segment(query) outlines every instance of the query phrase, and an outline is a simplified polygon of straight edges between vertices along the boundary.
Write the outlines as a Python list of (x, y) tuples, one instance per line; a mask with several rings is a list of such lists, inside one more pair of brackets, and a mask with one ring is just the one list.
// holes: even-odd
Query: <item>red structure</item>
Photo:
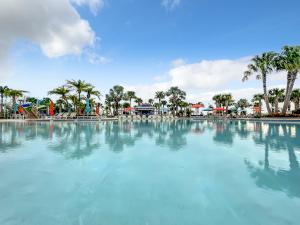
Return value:
[(51, 100), (49, 108), (49, 112), (50, 116), (54, 116), (54, 104)]

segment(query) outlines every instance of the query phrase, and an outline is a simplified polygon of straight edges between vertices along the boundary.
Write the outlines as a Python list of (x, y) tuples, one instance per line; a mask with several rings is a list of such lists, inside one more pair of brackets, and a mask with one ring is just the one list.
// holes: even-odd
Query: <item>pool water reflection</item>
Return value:
[(300, 170), (299, 166), (300, 148), (300, 125), (292, 124), (267, 123), (240, 121), (213, 122), (180, 120), (175, 122), (153, 122), (57, 123), (0, 123), (0, 225), (39, 224), (47, 225), (100, 224), (110, 225), (115, 224), (133, 225), (148, 224), (186, 224), (226, 224), (261, 224), (266, 225), (299, 224), (300, 192)]

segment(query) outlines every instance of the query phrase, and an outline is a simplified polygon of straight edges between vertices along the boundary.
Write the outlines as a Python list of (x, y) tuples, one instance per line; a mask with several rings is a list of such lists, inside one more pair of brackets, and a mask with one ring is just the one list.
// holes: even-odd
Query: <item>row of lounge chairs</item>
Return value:
[(171, 115), (151, 115), (147, 116), (145, 115), (142, 116), (138, 115), (121, 115), (120, 117), (119, 115), (119, 120), (172, 120), (178, 118)]
[(59, 121), (68, 120), (99, 120), (99, 116), (95, 115), (83, 115), (77, 116), (76, 112), (73, 112), (69, 113), (60, 113), (55, 116), (51, 117), (52, 116), (45, 116), (40, 119), (44, 119), (61, 120)]

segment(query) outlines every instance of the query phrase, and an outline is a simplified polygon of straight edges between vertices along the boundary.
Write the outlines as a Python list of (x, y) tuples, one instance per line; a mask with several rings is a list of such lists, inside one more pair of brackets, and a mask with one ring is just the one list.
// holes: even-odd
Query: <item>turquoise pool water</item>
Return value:
[(177, 122), (129, 122), (119, 123), (115, 122), (97, 123), (0, 123), (0, 225), (6, 225), (199, 225), (300, 225), (300, 125), (273, 124), (246, 122), (175, 121)]

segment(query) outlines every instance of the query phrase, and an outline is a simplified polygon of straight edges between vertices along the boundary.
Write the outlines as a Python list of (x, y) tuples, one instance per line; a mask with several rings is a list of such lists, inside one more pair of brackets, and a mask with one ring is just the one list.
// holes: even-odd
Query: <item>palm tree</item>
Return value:
[(291, 96), (291, 100), (294, 104), (295, 108), (294, 106), (295, 110), (298, 110), (299, 109), (300, 99), (300, 89), (294, 89), (292, 92)]
[(107, 97), (113, 102), (114, 111), (114, 115), (117, 116), (118, 114), (118, 112), (120, 105), (121, 100), (124, 98), (124, 87), (117, 85), (115, 86), (111, 89), (110, 89), (109, 93)]
[(60, 98), (64, 101), (65, 105), (65, 108), (69, 107), (68, 106), (68, 102), (67, 98), (69, 93), (70, 93), (70, 89), (69, 88), (65, 86), (60, 86), (62, 87), (58, 87), (48, 92), (48, 95), (56, 95), (60, 96)]
[(274, 97), (275, 113), (279, 113), (279, 103), (282, 98), (283, 100), (285, 90), (283, 89), (278, 88), (274, 88), (270, 90), (269, 91), (269, 95), (273, 97)]
[(9, 88), (6, 86), (0, 86), (0, 95), (1, 99), (0, 108), (0, 113), (4, 112), (3, 111), (3, 100), (5, 95), (9, 92)]
[[(67, 80), (67, 86), (72, 90), (76, 91), (78, 95), (78, 106), (80, 105), (81, 101), (81, 93), (84, 92), (90, 88), (93, 87), (91, 84), (87, 83), (84, 81), (79, 79), (79, 80), (75, 81), (77, 80)], [(79, 107), (76, 109), (79, 110)]]
[(176, 111), (178, 107), (179, 102), (185, 99), (186, 97), (186, 93), (177, 87), (171, 87), (166, 93), (167, 96), (169, 96), (169, 100), (171, 107), (173, 116), (174, 114), (175, 116)]
[(228, 112), (228, 107), (233, 104), (234, 101), (231, 93), (227, 93), (229, 94), (224, 94), (223, 93), (222, 98), (225, 104), (226, 112), (227, 114)]
[(167, 104), (167, 101), (166, 100), (162, 100), (161, 103), (164, 108)]
[(101, 95), (100, 91), (96, 90), (95, 87), (91, 86), (87, 88), (86, 88), (85, 92), (87, 92), (87, 98), (90, 98), (90, 96), (94, 96), (98, 98), (99, 101), (101, 96)]
[(77, 111), (77, 106), (80, 105), (79, 102), (79, 100), (77, 96), (75, 95), (71, 95), (67, 96), (67, 99), (71, 101), (73, 106), (74, 106), (74, 110)]
[(16, 103), (16, 101), (18, 97), (21, 97), (25, 94), (23, 93), (27, 93), (27, 91), (14, 89), (9, 89), (8, 93), (8, 97), (9, 95), (12, 99), (12, 103), (13, 103), (12, 109), (13, 109)]
[(155, 94), (155, 98), (158, 99), (159, 103), (160, 105), (161, 103), (161, 102), (165, 97), (165, 93), (162, 91), (157, 91)]
[(247, 99), (242, 99), (244, 98), (240, 99), (237, 103), (237, 107), (241, 109), (242, 111), (242, 112), (247, 108), (251, 105), (250, 104)]
[(259, 114), (261, 117), (262, 111), (262, 100), (264, 99), (264, 95), (262, 94), (255, 94), (252, 99), (253, 104), (254, 103), (258, 103), (259, 107)]
[(130, 107), (131, 107), (132, 99), (135, 99), (136, 97), (136, 95), (134, 91), (127, 91), (125, 95), (125, 99), (129, 100)]
[(149, 99), (148, 102), (151, 106), (154, 102), (154, 100), (153, 99)]
[(286, 90), (283, 108), (282, 111), (283, 114), (286, 114), (288, 108), (290, 103), (290, 100), (294, 84), (300, 69), (300, 46), (284, 46), (281, 53), (277, 58), (276, 56), (275, 65), (277, 70), (280, 71), (286, 71), (287, 73), (287, 81)]
[(135, 101), (136, 104), (141, 105), (143, 102), (144, 101), (140, 98), (136, 98)]
[(249, 78), (252, 74), (256, 74), (256, 79), (261, 79), (263, 83), (263, 89), (266, 106), (268, 113), (271, 114), (271, 109), (269, 103), (268, 93), (267, 88), (267, 75), (273, 71), (274, 59), (276, 58), (277, 54), (278, 53), (272, 52), (266, 52), (259, 56), (260, 55), (258, 55), (251, 59), (252, 63), (248, 65), (248, 70), (244, 72), (244, 75), (242, 80), (245, 81), (249, 79)]
[(224, 102), (223, 95), (221, 94), (216, 94), (218, 95), (214, 95), (212, 99), (214, 99), (212, 100), (216, 102), (215, 103), (216, 107), (222, 107), (222, 106)]

